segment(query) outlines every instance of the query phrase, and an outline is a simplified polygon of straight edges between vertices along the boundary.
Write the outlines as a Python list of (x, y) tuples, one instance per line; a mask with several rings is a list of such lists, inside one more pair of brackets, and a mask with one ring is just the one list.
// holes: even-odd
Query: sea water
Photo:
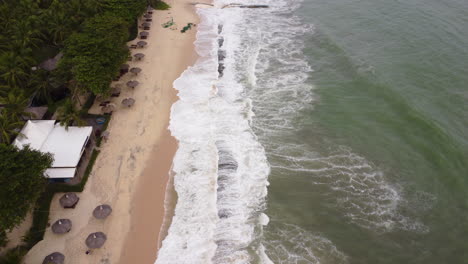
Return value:
[(173, 165), (175, 189), (178, 197), (174, 218), (159, 253), (157, 263), (467, 263), (466, 235), (468, 231), (467, 189), (468, 185), (468, 2), (459, 0), (429, 1), (282, 0), (236, 1), (241, 4), (267, 4), (269, 9), (223, 8), (229, 1), (217, 0), (214, 8), (197, 10), (201, 20), (197, 28), (196, 50), (200, 57), (195, 65), (186, 70), (174, 84), (181, 98), (172, 108), (170, 130), (180, 143)]

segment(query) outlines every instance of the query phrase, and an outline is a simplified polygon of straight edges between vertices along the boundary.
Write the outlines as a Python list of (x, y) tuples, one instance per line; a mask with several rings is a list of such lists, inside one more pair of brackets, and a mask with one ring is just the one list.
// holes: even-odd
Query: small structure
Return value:
[(144, 18), (152, 18), (152, 14), (148, 13), (144, 15)]
[(54, 57), (46, 60), (39, 64), (38, 66), (43, 69), (49, 71), (55, 70), (57, 68), (58, 62), (63, 56), (63, 53), (61, 52)]
[(151, 24), (148, 22), (143, 22), (141, 26), (144, 30), (150, 30), (150, 28)]
[(132, 81), (128, 81), (127, 84), (128, 87), (133, 88), (137, 87), (139, 84), (139, 82), (135, 80), (130, 80)]
[(127, 64), (122, 64), (120, 68), (120, 74), (121, 76), (129, 71), (129, 67), (131, 67)]
[(58, 219), (52, 226), (52, 231), (57, 234), (62, 234), (66, 233), (70, 231), (72, 227), (72, 223), (71, 220), (67, 219)]
[(12, 143), (21, 150), (24, 146), (29, 145), (31, 149), (38, 150), (44, 153), (50, 153), (55, 157), (51, 168), (47, 169), (45, 173), (45, 177), (50, 178), (74, 178), (76, 169), (91, 135), (93, 129), (91, 126), (81, 127), (70, 126), (66, 129), (54, 120), (28, 120), (20, 133)]
[(74, 208), (78, 202), (79, 201), (79, 197), (74, 193), (65, 193), (59, 200), (60, 205), (64, 208)]
[(85, 243), (86, 244), (88, 248), (93, 249), (97, 248), (101, 248), (104, 244), (107, 239), (106, 235), (104, 233), (100, 232), (96, 232), (89, 235), (86, 240)]
[(130, 69), (130, 72), (136, 75), (141, 72), (141, 68), (137, 67), (134, 67)]
[(105, 204), (104, 204), (96, 207), (93, 212), (93, 216), (98, 219), (104, 219), (111, 214), (112, 210), (112, 209), (109, 205)]
[(141, 31), (143, 32), (140, 32), (140, 38), (143, 39), (147, 39), (148, 35), (149, 37), (149, 32), (145, 31)]
[(142, 48), (146, 46), (147, 44), (147, 42), (145, 41), (139, 41), (138, 43), (137, 41), (137, 46), (140, 48)]
[(142, 53), (137, 53), (133, 56), (138, 60), (142, 60), (140, 59), (144, 58), (145, 55)]
[(122, 104), (125, 106), (130, 107), (134, 105), (135, 101), (135, 99), (131, 98), (124, 98), (126, 99), (122, 100)]
[(48, 110), (48, 107), (44, 106), (39, 106), (41, 107), (30, 107), (26, 108), (25, 112), (27, 112), (31, 114), (30, 116), (23, 116), (24, 120), (39, 120), (43, 119)]
[(65, 256), (62, 254), (58, 252), (55, 252), (45, 257), (42, 263), (43, 264), (64, 264)]

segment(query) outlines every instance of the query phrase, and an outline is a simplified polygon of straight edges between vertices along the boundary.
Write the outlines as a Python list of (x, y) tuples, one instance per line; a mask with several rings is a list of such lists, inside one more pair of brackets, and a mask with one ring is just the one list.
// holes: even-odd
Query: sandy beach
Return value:
[[(172, 8), (167, 11), (155, 11), (148, 39), (148, 46), (142, 49), (132, 50), (132, 54), (141, 52), (145, 54), (144, 60), (128, 62), (131, 67), (139, 67), (143, 70), (137, 77), (127, 73), (118, 83), (124, 84), (129, 80), (136, 80), (140, 82), (139, 86), (133, 90), (129, 88), (122, 89), (122, 94), (115, 101), (117, 108), (108, 127), (110, 134), (109, 140), (101, 145), (99, 156), (83, 192), (79, 194), (80, 200), (75, 209), (62, 209), (58, 201), (60, 194), (56, 195), (52, 201), (49, 219), (50, 224), (61, 218), (72, 219), (73, 227), (69, 233), (62, 235), (56, 235), (48, 228), (45, 233), (44, 239), (33, 247), (24, 258), (23, 263), (28, 264), (41, 263), (45, 256), (56, 251), (63, 253), (67, 264), (98, 263), (132, 263), (151, 264), (155, 261), (161, 237), (159, 235), (164, 216), (164, 199), (173, 157), (178, 144), (167, 129), (171, 106), (177, 99), (176, 91), (173, 87), (173, 81), (189, 66), (193, 64), (196, 58), (193, 43), (195, 39), (196, 27), (184, 33), (179, 32), (188, 23), (199, 23), (194, 8), (188, 0), (168, 1)], [(107, 235), (107, 240), (103, 247), (92, 251), (90, 255), (85, 254), (86, 249), (85, 240), (90, 233), (102, 231)], [(106, 220), (97, 220), (91, 215), (94, 208), (101, 204), (110, 204), (114, 210)], [(120, 103), (121, 99), (131, 97), (137, 101), (132, 108), (124, 108)], [(171, 29), (160, 26), (172, 18), (177, 25)]]

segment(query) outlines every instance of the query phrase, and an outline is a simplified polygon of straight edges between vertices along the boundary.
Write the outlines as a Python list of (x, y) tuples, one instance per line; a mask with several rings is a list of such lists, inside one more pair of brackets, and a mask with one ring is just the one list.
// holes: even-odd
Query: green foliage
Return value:
[(110, 89), (109, 84), (116, 75), (120, 66), (127, 59), (129, 52), (125, 43), (128, 37), (128, 25), (122, 18), (114, 17), (110, 12), (105, 14), (96, 16), (85, 23), (83, 32), (73, 34), (65, 41), (64, 56), (59, 64), (59, 68), (65, 69), (70, 68), (74, 79), (79, 85), (84, 87), (95, 94), (106, 94)]
[(64, 102), (62, 106), (61, 106), (57, 109), (58, 113), (58, 118), (60, 121), (60, 125), (65, 126), (66, 129), (68, 129), (68, 126), (72, 124), (79, 125), (77, 126), (82, 126), (86, 125), (86, 122), (81, 118), (81, 114), (80, 112), (75, 106), (74, 102), (69, 98), (67, 98)]
[(14, 136), (18, 135), (20, 130), (24, 123), (24, 122), (16, 120), (15, 120), (8, 115), (4, 113), (6, 111), (0, 111), (0, 143), (9, 144)]
[(17, 264), (21, 263), (21, 259), (27, 252), (26, 248), (18, 247), (9, 251), (3, 256), (0, 259), (0, 264)]
[(154, 9), (159, 10), (166, 10), (170, 9), (170, 5), (169, 5), (163, 1), (159, 0), (154, 0), (150, 1), (151, 3), (151, 5)]
[(53, 161), (52, 156), (26, 147), (20, 150), (11, 145), (0, 144), (0, 230), (9, 230), (20, 224), (34, 203), (43, 191), (45, 186), (45, 178), (42, 176), (46, 169), (50, 167)]

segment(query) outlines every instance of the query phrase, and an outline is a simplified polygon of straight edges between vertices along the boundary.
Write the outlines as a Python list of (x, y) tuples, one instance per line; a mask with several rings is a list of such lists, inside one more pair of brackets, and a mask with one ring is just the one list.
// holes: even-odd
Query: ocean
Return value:
[(266, 4), (269, 8), (223, 8), (229, 1), (215, 0), (216, 8), (198, 9), (201, 22), (197, 27), (196, 50), (200, 57), (195, 65), (186, 70), (174, 84), (181, 98), (172, 107), (170, 130), (180, 143), (173, 165), (177, 202), (174, 216), (156, 262), (161, 264), (206, 263), (325, 263), (468, 263), (468, 137), (468, 2), (464, 0), (412, 0), (406, 1), (358, 0), (281, 0), (235, 1), (241, 4)]

